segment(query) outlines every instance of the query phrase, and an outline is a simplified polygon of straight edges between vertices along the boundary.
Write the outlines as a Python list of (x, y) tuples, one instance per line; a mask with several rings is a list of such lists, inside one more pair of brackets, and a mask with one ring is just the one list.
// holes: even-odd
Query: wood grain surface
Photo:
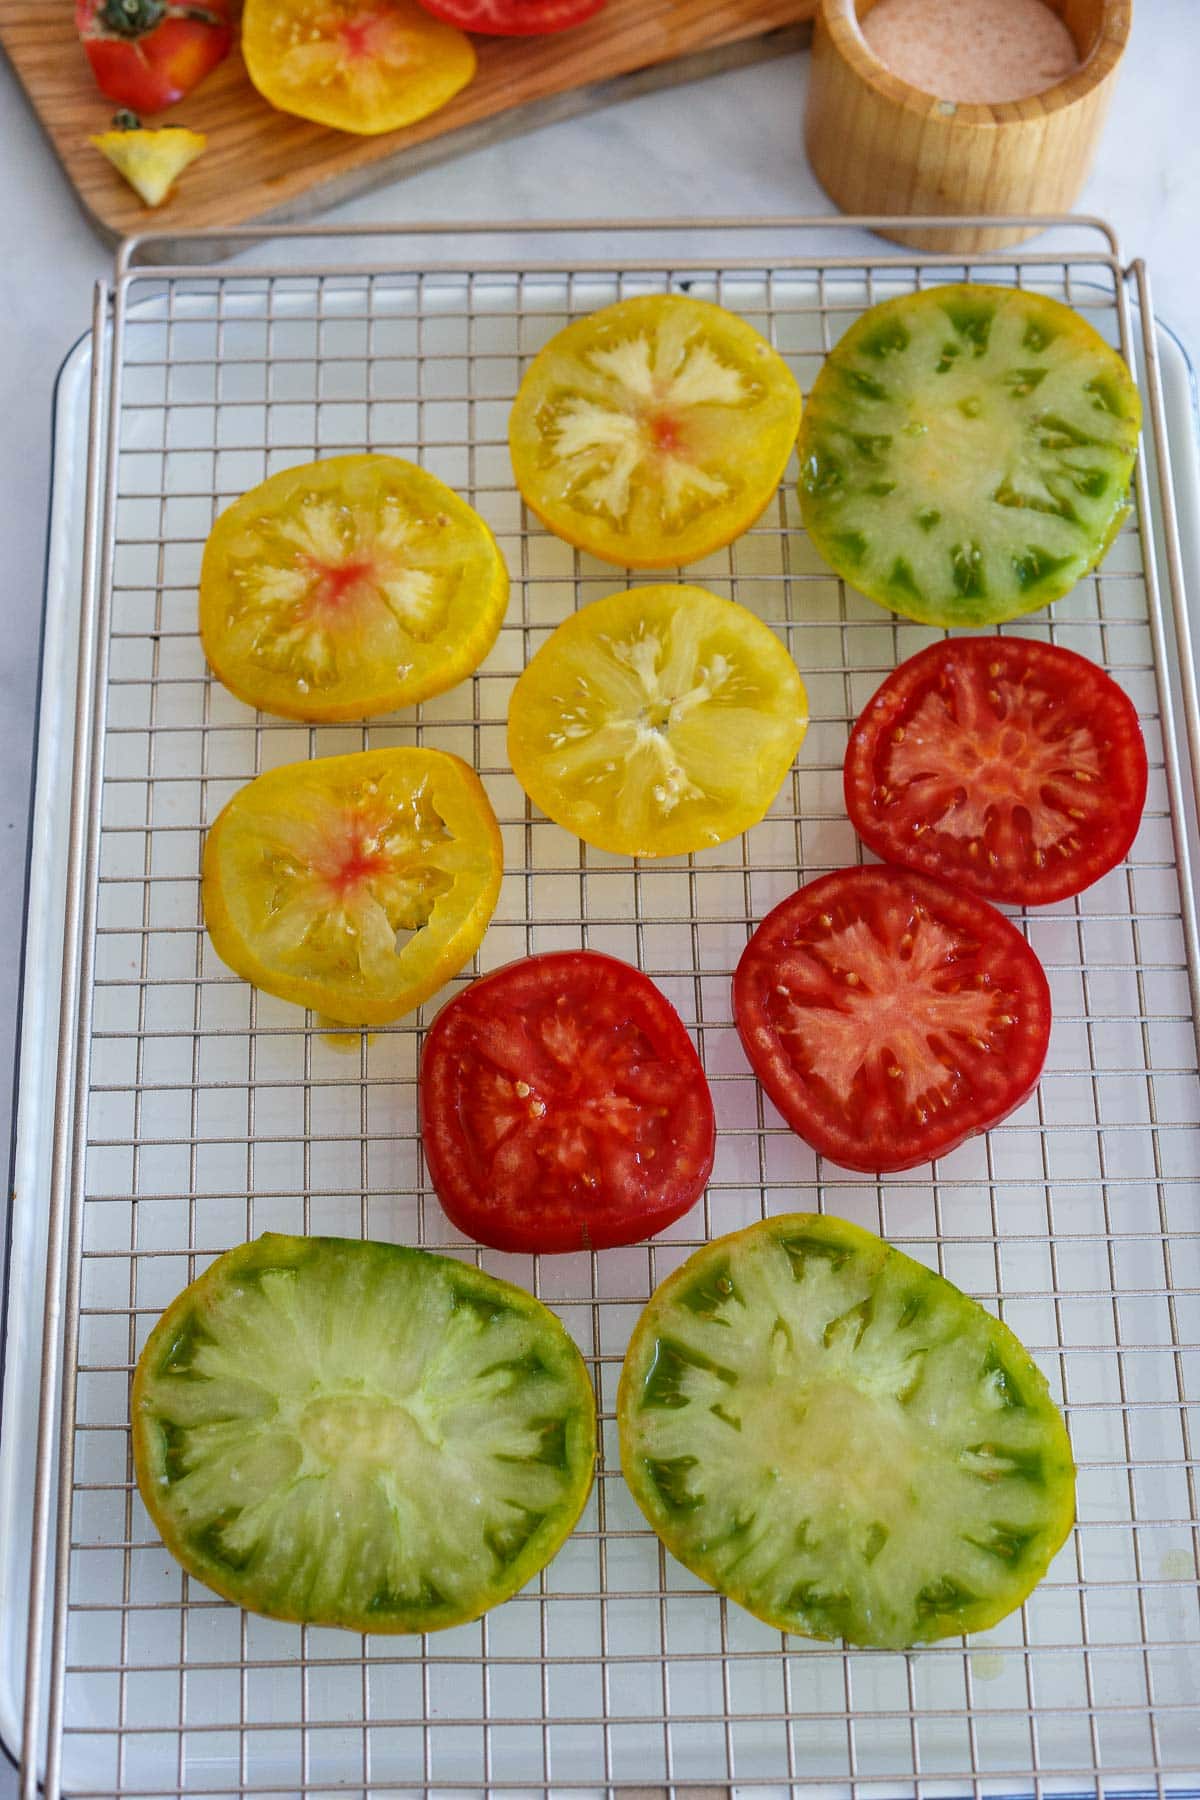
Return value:
[(635, 92), (688, 79), (795, 47), (816, 0), (613, 0), (590, 21), (565, 33), (529, 39), (476, 38), (479, 67), (473, 82), (444, 109), (411, 127), (375, 138), (338, 133), (271, 109), (250, 84), (237, 49), (194, 93), (154, 122), (179, 122), (209, 134), (209, 149), (182, 177), (177, 191), (155, 212), (147, 209), (87, 140), (107, 125), (115, 108), (97, 90), (75, 33), (73, 0), (0, 0), (0, 40), (86, 211), (101, 234), (110, 239), (149, 227), (175, 229), (295, 220), (438, 160)]

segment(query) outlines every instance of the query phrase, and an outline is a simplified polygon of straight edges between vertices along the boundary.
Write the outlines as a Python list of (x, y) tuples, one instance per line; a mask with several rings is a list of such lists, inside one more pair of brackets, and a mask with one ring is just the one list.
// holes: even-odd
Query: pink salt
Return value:
[(889, 70), (915, 88), (947, 102), (992, 103), (1025, 99), (1049, 88), (1079, 69), (1079, 59), (1074, 40), (1062, 20), (1041, 0), (880, 0), (861, 22), (861, 31), (871, 51)]

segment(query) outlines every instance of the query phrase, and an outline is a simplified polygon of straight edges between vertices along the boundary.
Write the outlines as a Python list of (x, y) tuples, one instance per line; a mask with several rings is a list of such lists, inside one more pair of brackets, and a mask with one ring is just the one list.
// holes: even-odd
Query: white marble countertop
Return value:
[[(800, 137), (808, 57), (793, 55), (757, 67), (621, 105), (530, 134), (390, 186), (333, 213), (330, 218), (397, 222), (569, 217), (825, 214), (833, 210), (805, 164)], [(0, 1069), (12, 1067), (49, 470), (52, 390), (57, 368), (89, 322), (93, 282), (110, 268), (112, 258), (91, 232), (6, 63), (0, 60), (0, 157), (6, 180), (0, 219), (0, 312), (5, 338), (0, 358), (0, 493), (3, 503), (5, 629), (0, 641)], [(1196, 0), (1143, 0), (1096, 166), (1079, 208), (1114, 225), (1126, 257), (1145, 257), (1152, 271), (1157, 312), (1200, 358), (1200, 136), (1194, 126), (1200, 91)], [(9, 1080), (0, 1081), (0, 1143), (8, 1143)], [(0, 1758), (0, 1800), (10, 1800), (15, 1780)]]

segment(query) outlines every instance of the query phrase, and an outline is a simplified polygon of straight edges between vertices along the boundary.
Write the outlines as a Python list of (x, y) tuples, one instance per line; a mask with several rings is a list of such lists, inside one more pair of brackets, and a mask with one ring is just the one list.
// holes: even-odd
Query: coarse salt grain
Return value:
[(990, 103), (1019, 100), (1045, 91), (1080, 68), (1076, 45), (1062, 20), (1041, 0), (879, 0), (861, 23), (862, 36), (873, 53), (890, 71), (910, 85), (945, 102)]

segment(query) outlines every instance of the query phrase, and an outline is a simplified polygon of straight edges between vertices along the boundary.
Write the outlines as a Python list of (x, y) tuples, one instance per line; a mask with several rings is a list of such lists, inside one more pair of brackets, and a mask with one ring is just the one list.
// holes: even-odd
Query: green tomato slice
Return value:
[(856, 589), (896, 613), (937, 626), (978, 626), (1010, 619), (1060, 598), (1103, 557), (1129, 510), (1128, 492), (1141, 416), (1140, 399), (1125, 363), (1083, 318), (1059, 302), (1022, 289), (953, 284), (890, 300), (871, 308), (836, 344), (813, 385), (800, 430), (800, 501), (804, 523), (819, 553)]
[(194, 1578), (247, 1609), (278, 1618), (380, 1633), (429, 1631), (471, 1620), (518, 1590), (548, 1562), (574, 1527), (590, 1490), (596, 1449), (592, 1386), (579, 1353), (558, 1319), (526, 1292), (458, 1261), (391, 1244), (270, 1234), (227, 1252), (177, 1297), (153, 1329), (137, 1365), (131, 1400), (135, 1465), (142, 1497), (168, 1548)]
[(775, 1217), (701, 1248), (655, 1292), (634, 1330), (621, 1375), (618, 1409), (622, 1465), (637, 1502), (665, 1546), (693, 1572), (773, 1627), (808, 1636), (892, 1648), (989, 1627), (1020, 1604), (1040, 1579), (1074, 1522), (1074, 1468), (1065, 1426), (1040, 1371), (1010, 1331), (954, 1286), (857, 1225), (823, 1216), (800, 1214)]

